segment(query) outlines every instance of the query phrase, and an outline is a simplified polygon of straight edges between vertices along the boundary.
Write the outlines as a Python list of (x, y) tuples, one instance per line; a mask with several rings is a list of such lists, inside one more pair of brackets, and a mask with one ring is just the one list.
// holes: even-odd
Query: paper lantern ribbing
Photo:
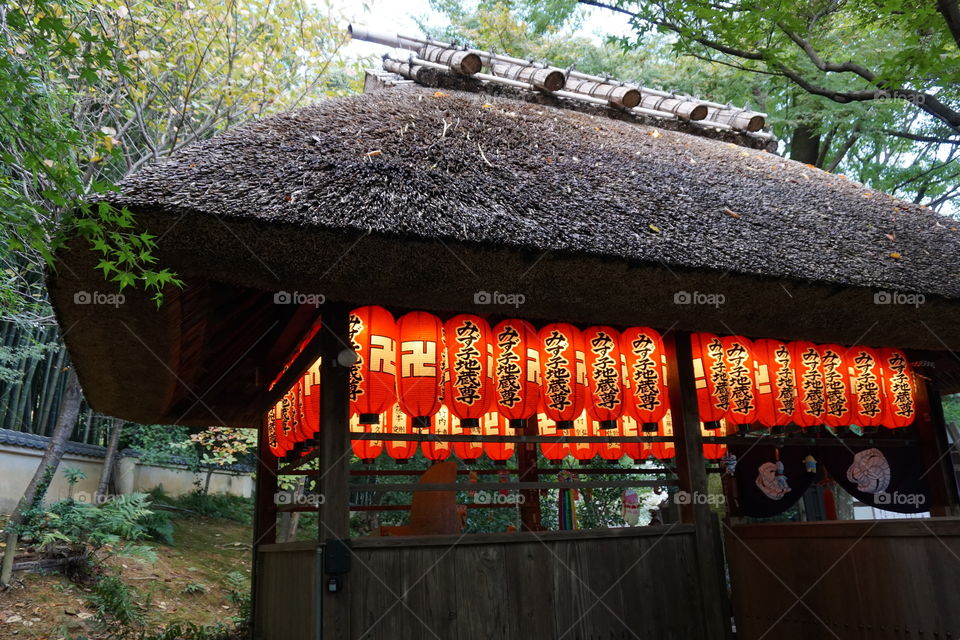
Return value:
[[(483, 445), (486, 455), (497, 465), (505, 465), (508, 460), (513, 456), (516, 447), (515, 443), (509, 442), (485, 442)], [(494, 411), (490, 411), (483, 419), (482, 424), (482, 433), (486, 436), (507, 436), (507, 426), (505, 420)]]
[[(402, 410), (398, 404), (394, 404), (390, 411), (385, 414), (386, 429), (384, 433), (399, 435), (411, 435), (413, 432), (411, 419)], [(405, 464), (416, 454), (417, 443), (413, 441), (405, 441), (385, 440), (385, 449), (389, 457), (395, 460), (397, 464)]]
[(730, 405), (730, 394), (728, 373), (724, 357), (724, 348), (721, 340), (717, 335), (706, 333), (693, 333), (691, 339), (695, 381), (700, 419), (711, 429), (720, 428), (720, 422), (726, 414)]
[[(423, 454), (427, 459), (435, 462), (445, 460), (450, 457), (452, 448), (449, 442), (442, 442), (435, 440), (421, 442), (421, 450)], [(433, 435), (446, 435), (450, 434), (450, 417), (449, 412), (445, 406), (441, 406), (436, 413), (435, 419), (429, 427), (429, 433)]]
[(351, 367), (349, 382), (349, 394), (352, 413), (356, 413), (360, 424), (376, 424), (381, 414), (389, 410), (396, 400), (397, 326), (391, 313), (380, 306), (367, 306), (353, 310), (349, 316), (349, 333), (351, 345), (357, 356), (357, 360)]
[(854, 403), (852, 386), (847, 357), (847, 349), (838, 345), (823, 345), (819, 347), (823, 376), (825, 401), (824, 424), (833, 428), (847, 426), (853, 423)]
[(721, 339), (727, 371), (727, 379), (729, 387), (729, 402), (725, 417), (731, 423), (737, 425), (753, 423), (756, 419), (757, 411), (754, 355), (751, 341), (741, 336), (726, 336)]
[(397, 400), (403, 410), (413, 418), (413, 427), (420, 429), (428, 428), (431, 423), (431, 417), (439, 411), (443, 400), (443, 388), (445, 380), (445, 357), (443, 325), (435, 315), (414, 310), (402, 316), (397, 322), (399, 347), (398, 355)]
[[(355, 456), (361, 460), (363, 464), (372, 464), (379, 456), (382, 452), (384, 448), (384, 444), (382, 440), (351, 439), (351, 447)], [(350, 420), (350, 429), (351, 433), (360, 433), (364, 434), (377, 433), (382, 433), (382, 424), (379, 420), (376, 424), (360, 424), (358, 415), (353, 415)]]
[(621, 353), (623, 357), (626, 371), (628, 413), (642, 424), (643, 432), (656, 432), (658, 423), (667, 412), (669, 405), (665, 361), (665, 352), (662, 338), (657, 331), (644, 327), (626, 329), (621, 336)]
[(820, 352), (816, 345), (809, 342), (800, 341), (789, 343), (797, 384), (797, 409), (794, 415), (794, 422), (801, 427), (812, 427), (823, 424), (826, 402), (821, 357)]
[(597, 423), (595, 427), (601, 430), (614, 430), (618, 428), (617, 421), (623, 415), (626, 404), (627, 391), (620, 348), (620, 333), (614, 329), (604, 326), (587, 328), (583, 333), (587, 382), (589, 394), (586, 404), (586, 409), (590, 418)]
[(527, 321), (515, 319), (507, 319), (497, 324), (493, 330), (494, 384), (494, 402), (490, 408), (497, 411), (504, 419), (509, 420), (509, 427), (516, 429), (524, 428), (527, 420), (536, 416), (541, 395), (540, 362), (540, 341), (536, 329)]
[(556, 422), (557, 428), (561, 430), (574, 428), (574, 422), (584, 411), (586, 396), (586, 372), (583, 336), (579, 329), (568, 323), (552, 323), (542, 328), (539, 333), (541, 345), (541, 375), (543, 391), (543, 406), (548, 418)]
[(761, 424), (767, 427), (785, 426), (793, 422), (797, 400), (797, 385), (791, 352), (787, 343), (778, 340), (762, 339), (754, 342), (754, 350), (757, 366), (758, 395), (757, 400), (757, 417)]
[(858, 346), (849, 348), (848, 361), (852, 369), (854, 409), (853, 423), (862, 427), (876, 427), (882, 424), (884, 407), (882, 365), (878, 352), (870, 347)]
[(461, 314), (450, 319), (443, 325), (447, 354), (448, 373), (444, 393), (444, 398), (452, 414), (460, 420), (461, 427), (466, 430), (480, 427), (481, 419), (490, 408), (493, 391), (492, 351), (491, 346), (492, 332), (487, 321), (476, 315)]
[(882, 375), (884, 390), (884, 401), (883, 424), (889, 428), (902, 428), (912, 424), (916, 416), (914, 380), (908, 359), (900, 349), (884, 348), (879, 353), (882, 366)]

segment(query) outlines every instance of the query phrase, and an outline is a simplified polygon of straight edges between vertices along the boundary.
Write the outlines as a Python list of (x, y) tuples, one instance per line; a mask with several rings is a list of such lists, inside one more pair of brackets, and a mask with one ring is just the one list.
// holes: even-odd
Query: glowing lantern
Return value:
[(523, 320), (510, 319), (500, 322), (493, 330), (494, 382), (494, 403), (491, 407), (509, 422), (510, 427), (516, 429), (524, 429), (527, 420), (536, 415), (540, 399), (540, 341), (536, 331), (531, 324)]
[(720, 428), (720, 422), (730, 407), (730, 395), (728, 375), (724, 355), (723, 343), (717, 335), (706, 333), (693, 333), (691, 337), (695, 381), (700, 419), (711, 429)]
[(599, 430), (617, 429), (617, 421), (623, 414), (627, 398), (627, 393), (620, 348), (620, 333), (609, 327), (601, 326), (588, 328), (583, 332), (586, 366), (586, 372), (589, 396), (586, 406), (589, 417), (596, 421)]
[(785, 426), (793, 422), (797, 399), (797, 386), (791, 351), (786, 343), (778, 340), (762, 339), (754, 342), (754, 352), (757, 364), (757, 417), (760, 423), (767, 427)]
[(727, 371), (729, 394), (729, 403), (725, 416), (728, 421), (735, 425), (750, 424), (756, 420), (757, 411), (755, 375), (755, 366), (752, 341), (740, 336), (726, 336), (721, 339)]
[[(511, 442), (485, 442), (483, 446), (486, 454), (496, 465), (504, 465), (514, 454), (516, 445)], [(503, 436), (507, 435), (506, 426), (505, 422), (495, 411), (491, 411), (483, 418), (482, 427), (482, 432), (484, 436)]]
[(445, 400), (452, 414), (459, 419), (462, 428), (467, 430), (479, 427), (481, 419), (490, 407), (493, 391), (493, 375), (491, 357), (491, 342), (492, 332), (486, 320), (474, 315), (458, 315), (444, 323), (444, 332), (447, 354), (448, 372), (444, 395)]
[(628, 387), (628, 413), (643, 425), (643, 431), (656, 432), (658, 423), (666, 413), (669, 406), (667, 387), (665, 351), (660, 333), (645, 327), (627, 329), (621, 336), (621, 351), (626, 371), (626, 383)]
[(398, 320), (399, 350), (399, 373), (397, 377), (397, 400), (404, 411), (413, 418), (413, 426), (419, 429), (428, 428), (431, 423), (431, 417), (439, 411), (443, 400), (443, 386), (445, 374), (445, 358), (443, 326), (437, 317), (428, 313), (415, 311), (406, 314)]
[(824, 416), (824, 424), (831, 427), (849, 426), (853, 421), (854, 412), (853, 407), (854, 401), (850, 374), (846, 355), (847, 349), (837, 345), (823, 345), (819, 347), (824, 384), (825, 405)]
[(297, 440), (294, 428), (294, 398), (290, 391), (283, 395), (278, 404), (278, 410), (276, 416), (276, 431), (278, 440), (281, 446), (288, 452), (293, 449)]
[[(363, 464), (372, 464), (378, 456), (382, 453), (384, 446), (382, 440), (373, 440), (351, 439), (351, 445), (354, 455), (361, 459)], [(350, 429), (351, 433), (361, 433), (365, 434), (376, 433), (382, 433), (382, 426), (380, 423), (363, 425), (359, 423), (359, 416), (355, 415), (350, 418)]]
[(826, 401), (822, 367), (822, 357), (817, 346), (809, 342), (798, 341), (789, 343), (797, 385), (797, 409), (794, 416), (795, 423), (802, 427), (813, 427), (824, 423), (824, 418)]
[(278, 435), (278, 416), (280, 409), (279, 403), (271, 408), (267, 416), (265, 424), (265, 435), (268, 447), (272, 455), (278, 458), (282, 458), (286, 455), (287, 451)]
[[(624, 450), (624, 442), (620, 439), (621, 431), (619, 425), (616, 430), (610, 431), (606, 431), (602, 434), (612, 436), (609, 441), (596, 444), (595, 449), (600, 458), (612, 462), (618, 461), (625, 455)], [(598, 422), (591, 420), (591, 435), (600, 435), (600, 428)]]
[[(626, 441), (622, 443), (622, 450), (623, 454), (628, 456), (635, 462), (643, 462), (650, 454), (650, 443)], [(640, 430), (638, 422), (630, 415), (625, 414), (621, 420), (620, 434), (625, 438), (634, 438), (640, 436)], [(600, 455), (603, 456), (603, 450)]]
[[(675, 455), (675, 444), (672, 440), (665, 442), (657, 442), (651, 443), (651, 452), (654, 457), (659, 460), (672, 459)], [(675, 435), (673, 431), (672, 412), (668, 411), (658, 425), (657, 435), (661, 437), (667, 437), (671, 438)]]
[(315, 441), (320, 429), (320, 398), (321, 360), (317, 359), (311, 366), (303, 378), (303, 404), (305, 428), (311, 441)]
[[(480, 457), (483, 453), (484, 449), (482, 443), (475, 441), (468, 441), (466, 442), (454, 442), (452, 445), (452, 452), (467, 465), (474, 464)], [(459, 419), (450, 414), (450, 431), (451, 435), (468, 435), (463, 429)]]
[[(583, 465), (589, 464), (596, 455), (598, 450), (598, 443), (571, 442), (569, 446), (571, 455)], [(574, 421), (573, 435), (579, 438), (597, 436), (592, 427), (592, 422), (586, 412), (582, 412)]]
[[(723, 444), (705, 443), (702, 446), (703, 453), (705, 460), (720, 460), (727, 454), (727, 446)], [(709, 430), (704, 423), (700, 422), (701, 435), (705, 437), (714, 437), (726, 435), (729, 429), (725, 420), (719, 431), (715, 430)]]
[[(435, 440), (421, 442), (421, 450), (427, 459), (433, 461), (442, 461), (448, 459), (451, 453), (451, 446), (449, 442), (442, 442)], [(436, 418), (429, 427), (429, 433), (433, 435), (448, 435), (450, 432), (450, 418), (448, 409), (442, 405), (436, 413)]]
[(910, 366), (905, 354), (897, 349), (885, 348), (880, 350), (880, 358), (882, 365), (882, 371), (884, 403), (883, 424), (889, 428), (900, 428), (908, 426), (913, 423), (916, 413), (916, 409), (914, 393), (914, 382)]
[(869, 347), (858, 346), (849, 348), (848, 361), (852, 369), (854, 404), (853, 424), (863, 427), (875, 427), (882, 425), (884, 404), (883, 399), (883, 381), (881, 360), (877, 351)]
[[(390, 411), (385, 415), (386, 421), (386, 428), (385, 433), (399, 435), (409, 435), (413, 433), (410, 417), (405, 414), (398, 404), (394, 404)], [(413, 441), (385, 440), (385, 448), (388, 456), (395, 460), (397, 464), (405, 464), (416, 454), (417, 443)]]
[(377, 424), (380, 414), (389, 411), (396, 399), (396, 366), (397, 326), (392, 315), (384, 308), (377, 306), (366, 306), (351, 311), (349, 318), (349, 334), (352, 347), (358, 357), (351, 368), (349, 386), (351, 412), (356, 413), (360, 424)]
[(555, 424), (550, 421), (545, 413), (542, 412), (537, 415), (539, 435), (545, 437), (555, 437), (558, 442), (540, 442), (540, 448), (543, 455), (552, 465), (559, 465), (566, 457), (570, 452), (570, 444), (562, 441), (562, 437)]
[(541, 352), (541, 362), (544, 408), (548, 418), (555, 421), (557, 428), (561, 430), (574, 428), (574, 422), (584, 411), (586, 391), (586, 373), (583, 336), (579, 329), (567, 323), (554, 323), (546, 326), (540, 330)]

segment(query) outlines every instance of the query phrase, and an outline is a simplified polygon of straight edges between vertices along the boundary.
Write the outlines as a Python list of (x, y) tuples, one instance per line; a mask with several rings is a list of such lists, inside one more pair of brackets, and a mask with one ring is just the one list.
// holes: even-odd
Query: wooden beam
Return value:
[(920, 455), (932, 502), (929, 510), (932, 516), (960, 515), (957, 483), (946, 435), (946, 426), (939, 392), (935, 381), (917, 379), (916, 402), (917, 412), (914, 425), (918, 435)]
[(351, 492), (365, 492), (378, 493), (398, 491), (403, 492), (436, 491), (467, 491), (532, 490), (574, 488), (578, 489), (599, 488), (661, 487), (676, 484), (670, 480), (613, 480), (609, 481), (549, 482), (545, 481), (529, 482), (489, 482), (467, 483), (395, 483), (373, 484), (350, 484), (349, 488)]
[[(534, 489), (525, 489), (520, 492), (524, 499), (520, 507), (520, 527), (522, 531), (543, 531), (539, 491)], [(516, 453), (518, 461), (518, 481), (538, 482), (540, 471), (538, 467), (538, 444), (527, 442), (516, 445)], [(538, 417), (534, 416), (527, 421), (523, 431), (525, 436), (538, 436)]]
[(257, 609), (261, 602), (257, 592), (259, 582), (260, 554), (261, 546), (276, 544), (276, 506), (273, 501), (277, 490), (277, 460), (270, 450), (266, 433), (266, 423), (268, 416), (264, 415), (258, 432), (254, 497), (254, 519), (252, 553), (253, 569), (251, 579), (251, 609), (253, 613), (253, 629), (258, 630), (258, 625), (262, 619), (262, 611)]
[[(349, 466), (352, 453), (348, 431), (349, 419), (348, 386), (350, 363), (340, 363), (341, 352), (349, 351), (348, 308), (342, 305), (326, 304), (323, 311), (323, 327), (318, 337), (321, 359), (321, 407), (319, 460), (318, 491), (323, 498), (318, 510), (319, 541), (349, 538)], [(345, 630), (349, 630), (349, 577), (344, 576), (340, 589), (334, 592), (327, 589), (328, 576), (324, 567), (315, 584), (319, 594), (321, 640), (334, 640), (344, 637)]]

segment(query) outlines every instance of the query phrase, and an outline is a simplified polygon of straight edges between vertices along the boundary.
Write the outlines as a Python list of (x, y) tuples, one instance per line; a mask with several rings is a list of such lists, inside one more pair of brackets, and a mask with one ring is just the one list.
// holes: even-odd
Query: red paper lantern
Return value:
[(562, 435), (558, 430), (555, 423), (549, 420), (545, 413), (541, 412), (537, 415), (538, 427), (538, 432), (540, 436), (557, 438), (558, 442), (540, 442), (541, 453), (552, 465), (559, 465), (566, 457), (570, 452), (570, 444), (561, 441)]
[(730, 395), (728, 374), (724, 354), (724, 347), (720, 338), (714, 334), (704, 333), (693, 333), (691, 337), (691, 341), (695, 380), (700, 418), (712, 430), (720, 427), (720, 421), (726, 414), (730, 405)]
[[(399, 435), (411, 435), (413, 432), (411, 419), (402, 410), (398, 404), (394, 404), (390, 411), (385, 414), (386, 422), (386, 428), (385, 433)], [(388, 456), (395, 460), (397, 464), (405, 464), (416, 454), (417, 443), (413, 441), (403, 441), (385, 440), (385, 448)]]
[[(595, 445), (597, 453), (601, 459), (612, 462), (619, 461), (625, 454), (625, 445), (621, 439), (622, 433), (620, 424), (615, 430), (601, 430), (598, 422), (591, 419), (591, 431), (593, 435), (610, 436), (610, 440)], [(621, 425), (623, 420), (629, 419), (625, 417), (621, 421)]]
[(508, 420), (510, 428), (519, 429), (524, 428), (528, 419), (536, 416), (540, 399), (540, 340), (534, 327), (527, 321), (515, 319), (508, 319), (497, 324), (493, 331), (494, 385), (494, 403), (490, 408), (496, 410), (502, 417)]
[(751, 341), (741, 336), (727, 336), (720, 339), (723, 346), (729, 389), (729, 402), (725, 417), (731, 423), (736, 425), (749, 424), (755, 422), (757, 414), (757, 395), (755, 377), (755, 363)]
[(278, 434), (280, 403), (278, 403), (269, 410), (264, 427), (266, 440), (269, 449), (272, 455), (278, 458), (284, 457), (287, 453), (287, 449)]
[(889, 428), (899, 428), (906, 427), (912, 424), (916, 416), (916, 411), (914, 379), (909, 362), (905, 354), (900, 349), (882, 348), (879, 353), (882, 366), (882, 375), (884, 391), (884, 403), (883, 424)]
[(304, 376), (303, 381), (303, 390), (304, 394), (303, 401), (305, 428), (311, 440), (315, 440), (320, 431), (320, 400), (321, 360), (319, 359), (313, 363)]
[(614, 329), (604, 326), (587, 328), (583, 333), (583, 340), (585, 352), (587, 382), (589, 394), (586, 409), (590, 418), (597, 422), (596, 427), (600, 430), (617, 430), (617, 420), (623, 415), (627, 400), (627, 392), (620, 346), (620, 333)]
[(757, 364), (757, 417), (760, 423), (767, 427), (784, 426), (793, 422), (797, 404), (797, 385), (791, 351), (787, 343), (778, 340), (762, 339), (754, 342), (754, 352)]
[[(643, 442), (637, 442), (623, 441), (622, 446), (623, 454), (627, 455), (635, 462), (641, 462), (647, 459), (650, 455), (650, 444)], [(625, 414), (621, 419), (620, 433), (625, 438), (634, 438), (641, 435), (640, 426), (636, 419), (632, 415)]]
[(479, 427), (480, 421), (491, 405), (493, 390), (493, 373), (491, 365), (492, 332), (487, 321), (478, 316), (464, 314), (453, 317), (444, 324), (444, 334), (447, 353), (448, 373), (444, 396), (451, 413), (458, 418), (463, 429), (467, 430)]
[[(652, 455), (659, 460), (665, 460), (675, 457), (675, 444), (672, 440), (665, 442), (657, 442), (651, 443), (650, 447)], [(672, 417), (672, 412), (668, 410), (658, 425), (657, 435), (661, 437), (668, 437), (672, 438), (674, 435)]]
[[(354, 455), (361, 459), (363, 464), (372, 464), (385, 448), (382, 440), (371, 440), (351, 439), (351, 445)], [(382, 433), (382, 425), (379, 420), (376, 424), (360, 424), (358, 415), (353, 415), (350, 419), (350, 429), (351, 433), (361, 433), (365, 434), (376, 433)]]
[[(473, 464), (480, 458), (484, 451), (483, 443), (473, 440), (464, 442), (453, 442), (452, 447), (453, 453), (466, 464)], [(452, 415), (450, 417), (450, 431), (451, 435), (470, 435), (463, 428), (459, 419)]]
[[(727, 454), (727, 446), (723, 444), (704, 443), (702, 448), (704, 459), (713, 461), (722, 459)], [(714, 437), (726, 435), (728, 430), (727, 421), (723, 421), (724, 423), (719, 430), (713, 429), (708, 429), (704, 423), (700, 422), (701, 435), (705, 437)]]
[(882, 424), (884, 407), (882, 363), (877, 351), (869, 347), (856, 346), (849, 349), (848, 358), (849, 365), (852, 369), (854, 409), (853, 423), (862, 427), (876, 427)]
[(817, 346), (810, 342), (798, 341), (789, 343), (797, 384), (797, 409), (794, 416), (795, 423), (802, 427), (813, 427), (824, 423), (825, 408), (826, 403), (821, 354)]
[[(451, 446), (449, 442), (442, 442), (435, 440), (421, 442), (421, 450), (423, 454), (428, 460), (435, 461), (443, 461), (450, 457), (451, 453)], [(441, 406), (436, 413), (436, 419), (432, 421), (428, 428), (431, 435), (448, 435), (450, 432), (450, 417), (448, 409), (444, 406)]]
[(556, 422), (557, 428), (561, 430), (573, 428), (575, 420), (583, 413), (586, 397), (586, 372), (583, 336), (579, 329), (568, 323), (553, 323), (542, 328), (539, 333), (541, 345), (541, 373), (544, 403), (544, 410), (548, 418)]
[(666, 359), (662, 338), (657, 331), (644, 327), (636, 327), (625, 330), (621, 337), (620, 345), (626, 372), (628, 414), (641, 423), (645, 432), (656, 432), (658, 423), (666, 413), (669, 406), (667, 386)]
[[(483, 446), (486, 454), (496, 465), (505, 465), (507, 461), (513, 456), (516, 447), (515, 443), (509, 442), (485, 442)], [(505, 420), (501, 418), (497, 412), (491, 411), (483, 418), (482, 427), (482, 432), (484, 436), (504, 436), (508, 435)]]
[(847, 358), (847, 348), (837, 345), (821, 345), (819, 348), (823, 375), (825, 400), (824, 424), (834, 428), (844, 426), (848, 426), (853, 423), (854, 409), (854, 403), (852, 385)]
[(295, 428), (295, 396), (289, 389), (283, 396), (279, 403), (279, 411), (277, 415), (277, 434), (278, 438), (288, 453), (292, 451), (298, 441), (297, 434)]
[(399, 350), (399, 373), (397, 377), (397, 400), (404, 411), (413, 418), (413, 426), (418, 429), (429, 428), (431, 417), (439, 411), (443, 400), (443, 387), (445, 376), (445, 358), (443, 326), (438, 317), (428, 313), (415, 311), (406, 314), (398, 320)]
[[(570, 444), (570, 452), (573, 457), (578, 460), (581, 465), (585, 465), (591, 462), (598, 452), (598, 443), (574, 442)], [(597, 435), (593, 428), (593, 424), (587, 413), (584, 411), (574, 420), (573, 435), (578, 438), (593, 437)]]
[(351, 412), (356, 413), (360, 424), (376, 424), (380, 415), (389, 410), (396, 400), (397, 326), (391, 313), (380, 306), (364, 306), (351, 312), (349, 318), (349, 334), (352, 347), (358, 357), (351, 368), (349, 386)]

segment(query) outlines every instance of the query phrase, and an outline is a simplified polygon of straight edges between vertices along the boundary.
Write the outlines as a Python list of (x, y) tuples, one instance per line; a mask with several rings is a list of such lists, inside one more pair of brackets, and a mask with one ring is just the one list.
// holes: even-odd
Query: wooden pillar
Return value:
[(260, 570), (259, 551), (261, 545), (276, 543), (276, 515), (275, 495), (278, 487), (277, 480), (278, 461), (269, 448), (266, 427), (266, 414), (261, 422), (257, 440), (256, 471), (254, 493), (254, 529), (252, 550), (251, 607), (253, 618), (253, 629), (258, 630), (259, 618), (257, 590)]
[[(321, 354), (321, 404), (318, 485), (321, 500), (319, 506), (319, 537), (322, 546), (333, 540), (349, 539), (349, 466), (352, 455), (349, 436), (349, 398), (348, 389), (351, 358), (340, 357), (343, 352), (351, 354), (348, 329), (349, 310), (341, 305), (327, 304), (324, 309), (322, 330), (320, 334)], [(321, 573), (317, 578), (321, 640), (349, 637), (349, 576), (342, 576), (338, 591), (332, 591), (328, 588), (330, 577), (321, 561)]]
[(676, 456), (679, 490), (687, 492), (690, 499), (681, 505), (681, 520), (694, 523), (697, 549), (696, 568), (699, 580), (704, 626), (709, 640), (719, 640), (729, 635), (729, 607), (723, 570), (724, 564), (718, 523), (705, 499), (708, 495), (707, 476), (701, 438), (690, 337), (690, 333), (673, 331), (664, 337), (668, 366), (668, 386), (676, 446)]
[(945, 516), (960, 515), (957, 481), (946, 435), (946, 425), (939, 392), (935, 381), (917, 379), (916, 401), (917, 413), (914, 425), (918, 437), (921, 459), (932, 503), (929, 510), (932, 516)]
[[(523, 502), (520, 506), (521, 531), (539, 531), (543, 530), (541, 523), (540, 494), (539, 490), (524, 490), (520, 492), (523, 497)], [(519, 443), (517, 447), (518, 469), (518, 480), (522, 482), (526, 481), (533, 482), (539, 481), (538, 464), (538, 443)], [(538, 418), (535, 416), (528, 420), (523, 435), (538, 436)]]

